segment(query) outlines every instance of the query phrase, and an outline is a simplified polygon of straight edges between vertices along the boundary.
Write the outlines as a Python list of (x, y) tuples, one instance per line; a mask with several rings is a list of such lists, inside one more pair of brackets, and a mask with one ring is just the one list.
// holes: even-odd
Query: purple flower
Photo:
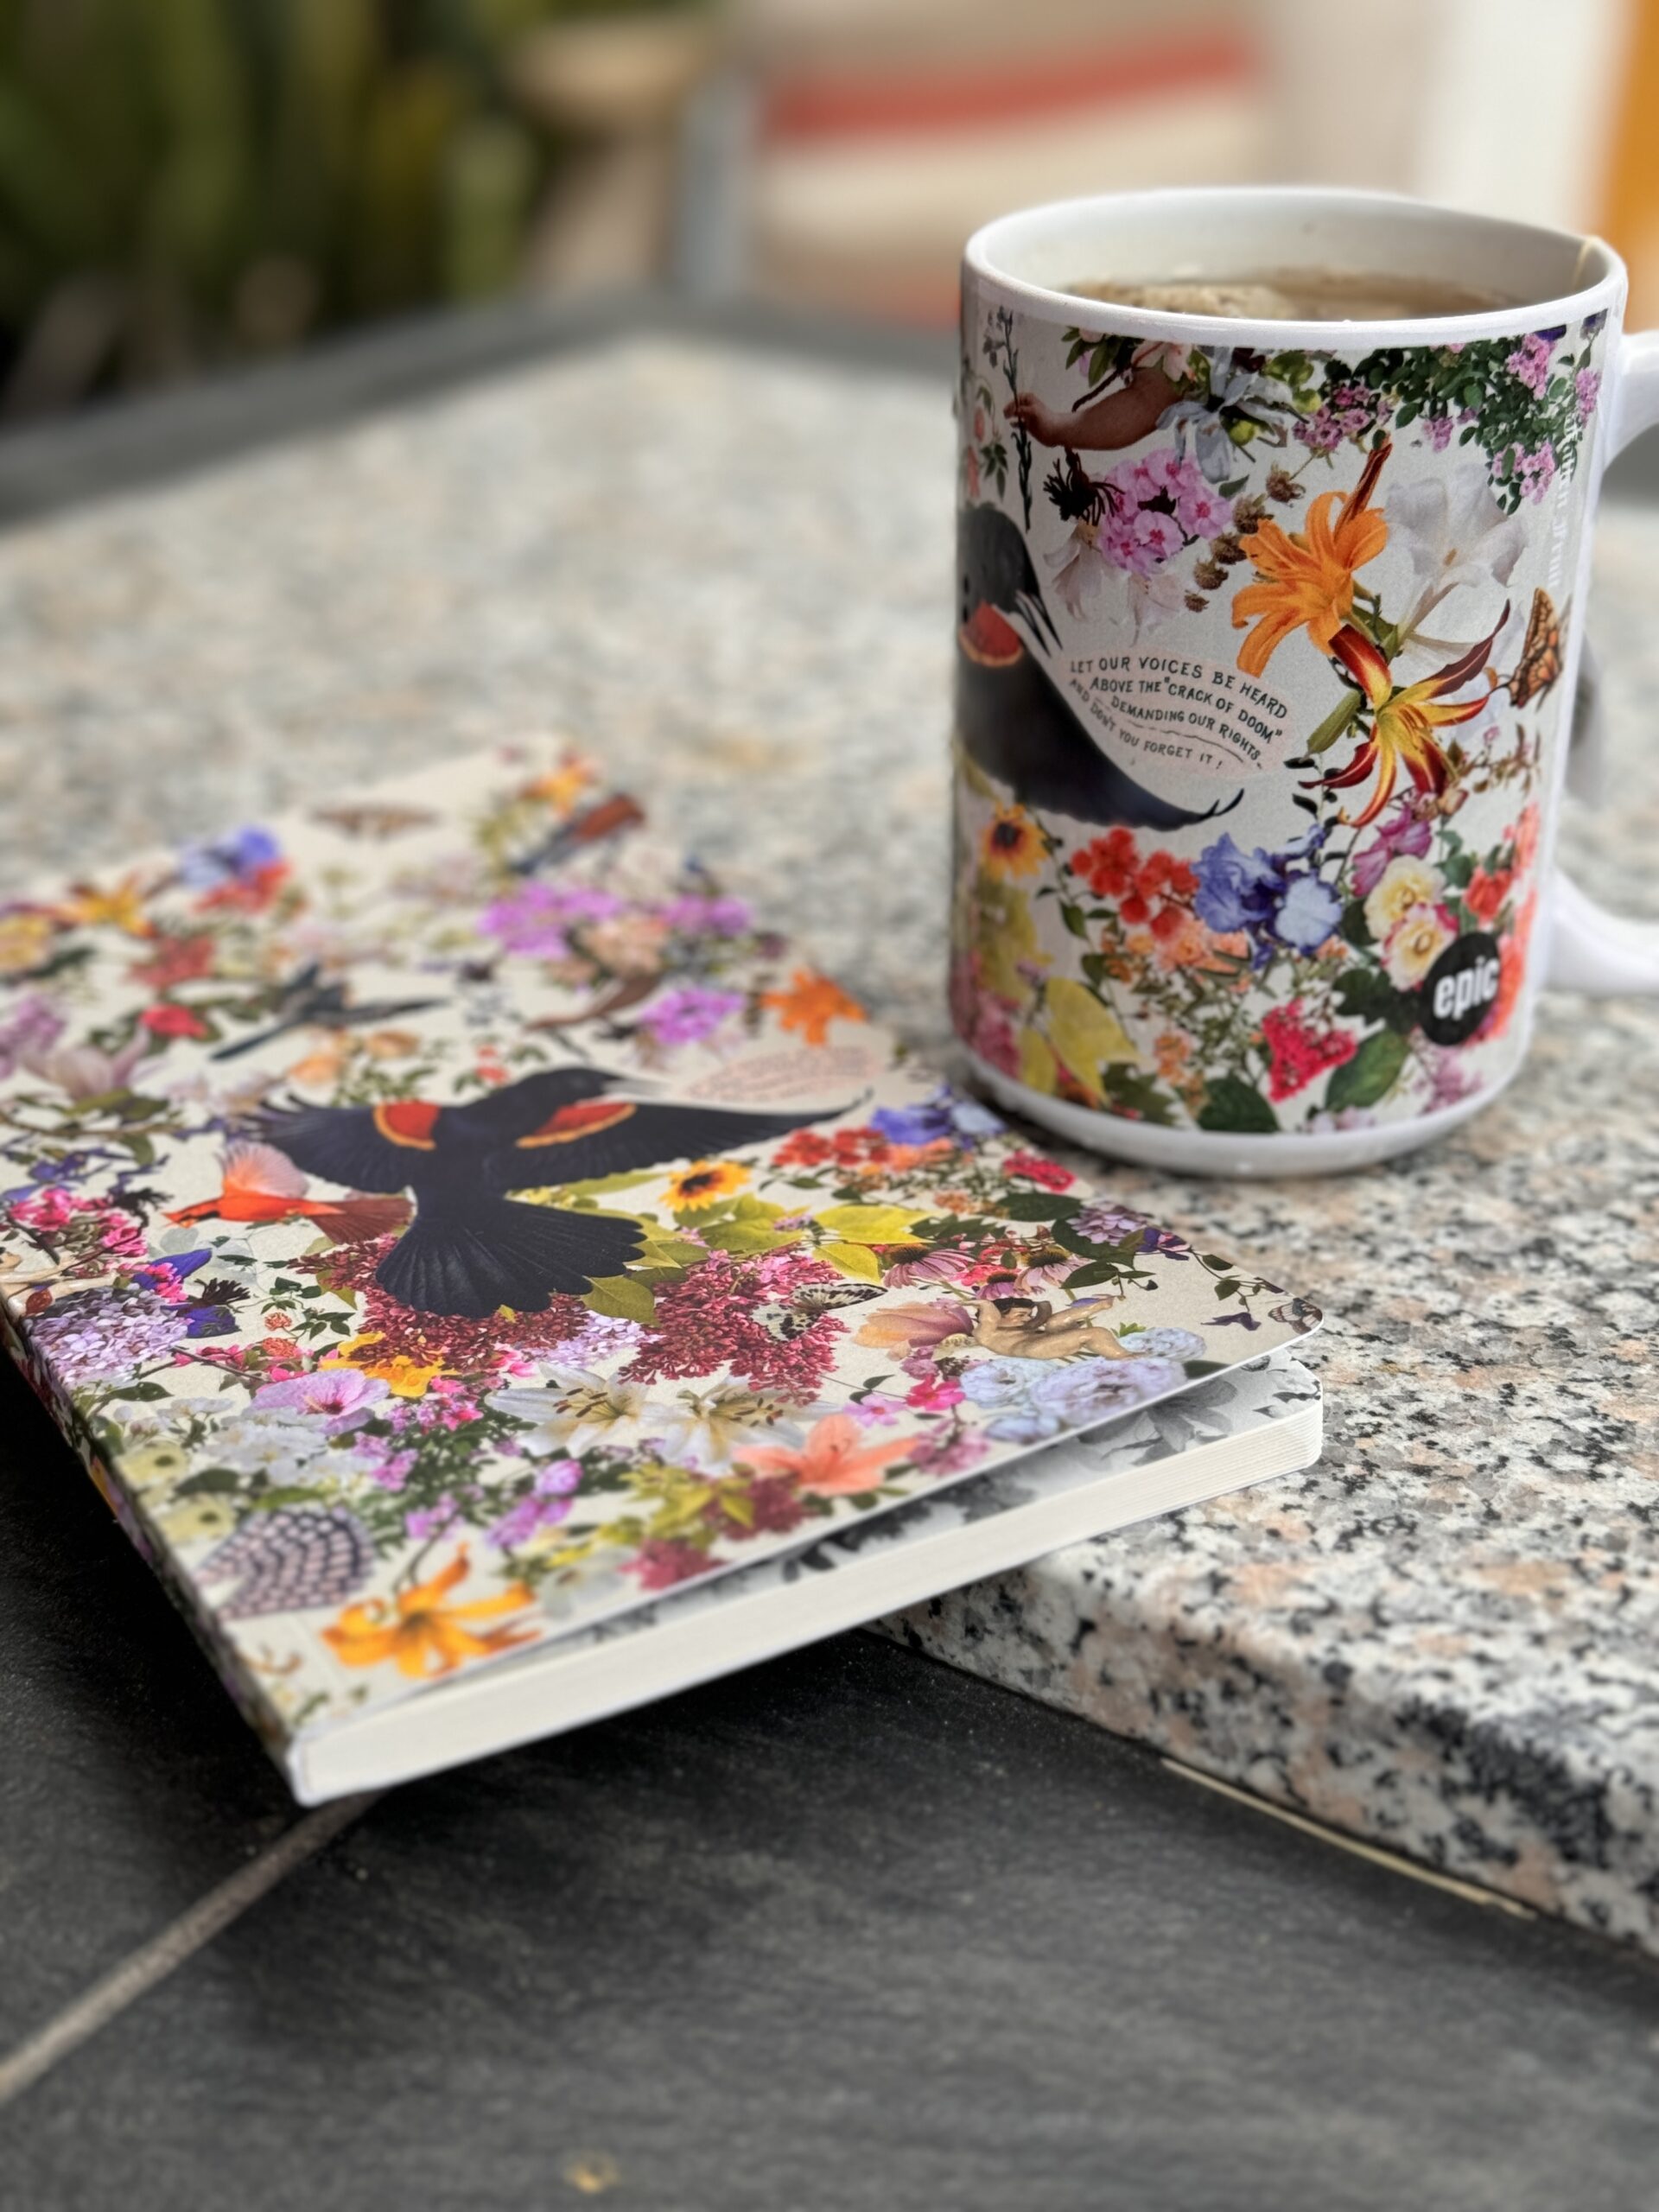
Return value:
[(1071, 1218), (1070, 1230), (1084, 1237), (1086, 1242), (1098, 1245), (1123, 1243), (1147, 1225), (1147, 1215), (1103, 1198), (1085, 1205)]
[(658, 910), (661, 918), (673, 929), (687, 935), (708, 934), (728, 938), (742, 935), (751, 927), (751, 910), (743, 900), (732, 897), (686, 894), (670, 901)]
[(557, 1526), (569, 1516), (572, 1505), (569, 1497), (532, 1495), (524, 1497), (487, 1530), (487, 1540), (499, 1550), (512, 1550), (546, 1529)]
[(178, 863), (178, 876), (188, 887), (200, 892), (251, 878), (281, 859), (281, 846), (268, 830), (250, 825), (217, 841), (186, 846)]
[(697, 1042), (714, 1033), (728, 1017), (742, 1009), (746, 1000), (741, 993), (713, 989), (690, 983), (663, 993), (641, 1017), (641, 1024), (663, 1048)]
[(16, 1001), (9, 1019), (0, 1029), (0, 1080), (16, 1072), (21, 1064), (51, 1049), (63, 1032), (63, 1021), (49, 1001), (38, 993), (30, 993)]
[(609, 918), (625, 911), (626, 902), (613, 893), (592, 887), (575, 884), (558, 885), (532, 882), (518, 888), (510, 897), (493, 903), (481, 917), (480, 928), (500, 939), (508, 950), (535, 957), (563, 958), (569, 952), (568, 929), (585, 922)]
[(1430, 444), (1435, 452), (1444, 452), (1450, 444), (1455, 426), (1452, 417), (1448, 414), (1432, 416), (1427, 419), (1425, 425)]
[(1373, 842), (1355, 854), (1351, 867), (1351, 877), (1357, 897), (1368, 898), (1392, 860), (1402, 855), (1418, 858), (1427, 853), (1431, 841), (1430, 825), (1414, 813), (1408, 801), (1401, 801), (1391, 814), (1378, 823)]
[(404, 1516), (405, 1532), (410, 1538), (416, 1541), (423, 1541), (439, 1534), (458, 1516), (460, 1510), (453, 1496), (445, 1491), (430, 1507), (411, 1510)]
[(130, 1376), (135, 1369), (171, 1352), (187, 1334), (185, 1311), (136, 1286), (127, 1289), (103, 1288), (70, 1294), (30, 1320), (29, 1326), (33, 1341), (54, 1372), (67, 1388)]
[(1199, 885), (1193, 903), (1199, 918), (1219, 934), (1244, 931), (1255, 938), (1254, 966), (1265, 967), (1279, 944), (1310, 953), (1329, 936), (1341, 917), (1341, 902), (1337, 892), (1319, 877), (1314, 858), (1327, 835), (1324, 826), (1314, 826), (1273, 856), (1259, 847), (1246, 855), (1228, 833), (1202, 852), (1198, 865)]
[(388, 1395), (388, 1384), (381, 1378), (344, 1365), (265, 1384), (255, 1392), (251, 1404), (259, 1411), (273, 1411), (293, 1417), (321, 1416), (330, 1434), (344, 1433), (369, 1418), (375, 1403)]
[(1342, 902), (1337, 892), (1314, 873), (1295, 875), (1287, 884), (1273, 921), (1274, 935), (1294, 950), (1310, 955), (1332, 934), (1341, 918)]
[(582, 1478), (582, 1467), (580, 1461), (570, 1458), (562, 1458), (546, 1461), (537, 1470), (532, 1480), (532, 1489), (537, 1496), (546, 1497), (566, 1497), (579, 1487)]
[(878, 1108), (870, 1116), (870, 1124), (893, 1144), (920, 1147), (948, 1137), (965, 1151), (1001, 1131), (1003, 1125), (998, 1117), (976, 1100), (956, 1093), (943, 1084), (925, 1101), (905, 1107)]
[(1586, 367), (1579, 371), (1575, 378), (1575, 397), (1578, 414), (1580, 423), (1587, 423), (1595, 411), (1601, 383), (1601, 373), (1593, 368)]

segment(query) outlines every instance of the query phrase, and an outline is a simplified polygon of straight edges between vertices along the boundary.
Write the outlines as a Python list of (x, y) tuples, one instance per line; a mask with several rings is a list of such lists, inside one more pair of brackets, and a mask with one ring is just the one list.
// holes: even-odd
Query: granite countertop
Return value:
[[(512, 375), (150, 493), (23, 527), (0, 540), (0, 887), (264, 812), (482, 742), (549, 728), (568, 730), (681, 819), (702, 855), (782, 916), (920, 1048), (947, 1052), (942, 1001), (951, 433), (943, 385), (676, 340), (640, 340)], [(1206, 1183), (1109, 1166), (1114, 1187), (1313, 1289), (1332, 1318), (1308, 1353), (1329, 1391), (1325, 1459), (1307, 1476), (1135, 1529), (1099, 1548), (1088, 1637), (1059, 1664), (1061, 1587), (1038, 1570), (943, 1601), (909, 1624), (915, 1639), (1312, 1817), (1659, 1952), (1658, 1388), (1653, 1376), (1659, 1006), (1548, 1000), (1528, 1070), (1492, 1108), (1437, 1148), (1344, 1182)], [(1627, 508), (1605, 524), (1593, 626), (1609, 667), (1611, 802), (1604, 822), (1574, 818), (1568, 842), (1603, 896), (1658, 913), (1659, 775), (1641, 712), (1659, 671), (1659, 628), (1643, 622), (1659, 515)]]

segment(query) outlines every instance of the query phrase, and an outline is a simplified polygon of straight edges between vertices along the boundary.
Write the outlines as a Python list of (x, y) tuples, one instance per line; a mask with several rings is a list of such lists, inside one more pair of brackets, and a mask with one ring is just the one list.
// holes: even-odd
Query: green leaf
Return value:
[(880, 1265), (873, 1250), (862, 1245), (832, 1241), (821, 1243), (816, 1248), (815, 1256), (826, 1262), (844, 1275), (863, 1281), (879, 1283), (882, 1281)]
[(649, 1286), (632, 1274), (594, 1279), (584, 1301), (593, 1312), (607, 1317), (631, 1320), (649, 1327), (655, 1320), (654, 1297)]
[(1059, 909), (1065, 927), (1074, 936), (1086, 940), (1088, 936), (1087, 925), (1082, 910), (1075, 904), (1062, 900)]
[(1410, 1054), (1408, 1039), (1395, 1029), (1381, 1029), (1366, 1038), (1354, 1058), (1332, 1071), (1325, 1093), (1325, 1110), (1334, 1112), (1348, 1107), (1368, 1108), (1380, 1102), (1395, 1086)]
[(1067, 1292), (1117, 1282), (1132, 1271), (1116, 1261), (1103, 1258), (1087, 1264), (1069, 1274), (1066, 1279)]
[(1010, 1220), (1029, 1222), (1045, 1222), (1070, 1217), (1079, 1211), (1083, 1202), (1077, 1198), (1038, 1191), (1021, 1191), (995, 1201), (995, 1211), (999, 1217)]
[(1347, 904), (1338, 927), (1338, 934), (1346, 941), (1362, 950), (1369, 949), (1375, 941), (1365, 914), (1363, 902), (1355, 898)]
[(1218, 486), (1218, 495), (1226, 498), (1236, 497), (1244, 489), (1249, 480), (1248, 474), (1238, 476)]
[(1322, 720), (1306, 742), (1306, 753), (1316, 755), (1327, 750), (1333, 746), (1358, 715), (1362, 703), (1361, 695), (1356, 690), (1348, 690), (1338, 706)]
[(1336, 981), (1336, 1009), (1344, 1016), (1370, 1025), (1381, 1023), (1407, 1034), (1416, 1027), (1418, 1017), (1416, 1001), (1408, 995), (1399, 991), (1379, 970), (1357, 967), (1344, 972)]
[(116, 1391), (111, 1395), (123, 1400), (149, 1402), (162, 1399), (168, 1395), (159, 1383), (147, 1380), (135, 1383)]
[(1272, 1106), (1251, 1084), (1237, 1075), (1223, 1076), (1210, 1085), (1205, 1103), (1198, 1117), (1200, 1128), (1215, 1132), (1276, 1133), (1280, 1125)]
[(1102, 1083), (1108, 1101), (1127, 1115), (1160, 1127), (1174, 1126), (1177, 1119), (1172, 1101), (1151, 1072), (1116, 1063), (1102, 1069)]

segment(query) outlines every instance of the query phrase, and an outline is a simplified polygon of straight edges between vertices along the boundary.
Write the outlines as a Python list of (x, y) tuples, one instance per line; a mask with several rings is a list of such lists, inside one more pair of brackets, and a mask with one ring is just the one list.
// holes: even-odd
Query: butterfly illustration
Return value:
[(789, 1343), (799, 1338), (817, 1320), (837, 1309), (865, 1301), (881, 1294), (877, 1287), (844, 1282), (837, 1284), (810, 1284), (795, 1290), (788, 1300), (766, 1301), (753, 1307), (751, 1318), (776, 1342)]
[(433, 823), (438, 818), (431, 810), (384, 804), (362, 804), (312, 810), (312, 818), (334, 827), (350, 836), (384, 840)]
[(1507, 685), (1513, 706), (1519, 709), (1548, 692), (1562, 672), (1561, 617), (1558, 614), (1549, 594), (1541, 588), (1535, 589), (1521, 658)]

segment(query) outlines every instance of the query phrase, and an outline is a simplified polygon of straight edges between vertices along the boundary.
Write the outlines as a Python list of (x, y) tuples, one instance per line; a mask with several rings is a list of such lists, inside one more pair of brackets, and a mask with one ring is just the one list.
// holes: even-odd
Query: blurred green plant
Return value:
[(280, 350), (314, 332), (440, 300), (480, 297), (512, 283), (537, 194), (561, 148), (513, 102), (510, 61), (519, 40), (550, 20), (624, 10), (630, 0), (0, 0), (0, 404), (12, 416), (72, 402), (96, 391)]

